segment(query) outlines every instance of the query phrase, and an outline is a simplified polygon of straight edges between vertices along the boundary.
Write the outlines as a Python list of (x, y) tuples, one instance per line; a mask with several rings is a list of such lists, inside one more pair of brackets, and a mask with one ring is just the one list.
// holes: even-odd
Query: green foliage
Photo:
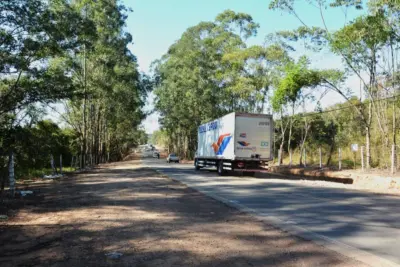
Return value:
[(72, 68), (74, 85), (79, 91), (78, 97), (73, 99), (67, 103), (67, 113), (65, 118), (78, 134), (76, 142), (80, 143), (80, 152), (81, 158), (95, 157), (94, 161), (97, 163), (105, 158), (110, 153), (111, 160), (117, 160), (122, 158), (128, 147), (136, 145), (143, 141), (143, 131), (137, 129), (145, 115), (142, 110), (146, 95), (152, 88), (152, 81), (149, 77), (138, 72), (136, 58), (127, 47), (132, 41), (132, 36), (124, 30), (128, 9), (114, 0), (103, 0), (101, 1), (76, 1), (74, 7), (78, 10), (84, 10), (85, 17), (95, 24), (95, 37), (88, 45), (80, 47), (76, 54), (68, 54), (58, 59), (65, 66)]
[[(359, 116), (358, 120), (365, 133), (358, 133), (363, 135), (366, 148), (367, 168), (372, 164), (379, 165), (379, 156), (371, 157), (373, 153), (372, 144), (385, 155), (386, 167), (389, 156), (390, 143), (396, 143), (397, 136), (396, 125), (397, 113), (393, 108), (395, 104), (391, 103), (392, 107), (392, 114), (388, 115), (388, 105), (389, 99), (381, 99), (385, 96), (397, 94), (397, 89), (395, 69), (398, 65), (396, 53), (398, 48), (400, 27), (399, 20), (400, 11), (398, 1), (374, 0), (369, 1), (347, 0), (322, 1), (316, 0), (307, 1), (309, 5), (320, 9), (321, 25), (324, 29), (314, 26), (309, 26), (300, 17), (296, 10), (295, 1), (289, 0), (272, 0), (269, 8), (282, 10), (296, 17), (301, 25), (298, 29), (291, 31), (282, 31), (274, 36), (286, 47), (294, 48), (290, 43), (301, 41), (314, 52), (329, 48), (331, 52), (341, 57), (345, 66), (345, 72), (341, 73), (337, 71), (319, 71), (315, 73), (322, 77), (322, 81), (326, 87), (340, 94)], [(345, 21), (345, 25), (337, 31), (329, 31), (324, 17), (325, 9), (340, 7), (344, 10), (348, 8), (362, 9), (367, 6), (369, 8), (364, 14), (349, 22)], [(363, 105), (354, 104), (350, 94), (353, 88), (347, 88), (343, 82), (347, 76), (355, 76), (361, 80), (362, 89), (368, 99), (367, 108)], [(289, 101), (283, 97), (296, 95), (297, 90), (289, 90), (285, 93), (277, 94), (275, 106), (283, 105)], [(377, 134), (381, 143), (374, 143)], [(297, 85), (289, 79), (288, 85)], [(289, 89), (292, 86), (284, 86)], [(360, 135), (357, 139), (361, 141)]]
[[(365, 141), (364, 137), (366, 133), (360, 114), (353, 111), (353, 105), (359, 106), (363, 109), (368, 109), (368, 101), (361, 102), (355, 97), (344, 103), (332, 105), (321, 112), (303, 113), (295, 114), (293, 118), (294, 123), (293, 126), (290, 146), (293, 151), (293, 164), (298, 164), (300, 159), (299, 155), (304, 131), (304, 125), (303, 121), (306, 117), (310, 126), (308, 137), (305, 144), (307, 151), (307, 160), (308, 164), (319, 164), (319, 149), (321, 146), (323, 153), (323, 162), (325, 166), (330, 157), (329, 165), (337, 166), (337, 157), (338, 148), (342, 148), (342, 164), (343, 168), (353, 168), (354, 153), (351, 152), (350, 147), (354, 143), (365, 146)], [(373, 159), (372, 166), (379, 167), (389, 167), (390, 151), (386, 149), (378, 127), (374, 123), (371, 130), (371, 145), (374, 149), (370, 152)], [(278, 152), (281, 135), (276, 128), (276, 144), (275, 148)], [(284, 145), (284, 154), (288, 156), (288, 149)], [(386, 112), (389, 116), (392, 109), (388, 108)], [(286, 141), (288, 138), (288, 134), (286, 131), (285, 135)], [(277, 120), (276, 125), (281, 124), (280, 120)], [(360, 163), (359, 159), (356, 164), (359, 168)], [(288, 157), (283, 161), (288, 164)], [(398, 102), (395, 108), (399, 108)], [(397, 136), (397, 143), (399, 141)]]
[(70, 96), (74, 89), (71, 85), (71, 79), (59, 69), (49, 68), (48, 62), (50, 58), (67, 52), (72, 52), (83, 40), (79, 37), (83, 34), (88, 35), (88, 30), (93, 26), (90, 22), (82, 18), (79, 13), (74, 11), (69, 1), (57, 0), (50, 1), (32, 0), (28, 1), (24, 0), (0, 1), (0, 71), (1, 75), (0, 82), (0, 116), (38, 101), (52, 101)]
[[(303, 43), (307, 49), (317, 52), (321, 50), (328, 45), (328, 38), (326, 30), (318, 27), (311, 27), (301, 26), (296, 29), (291, 31), (280, 31), (276, 33), (276, 37), (281, 38), (287, 41), (294, 42), (301, 40), (306, 40), (308, 41)], [(286, 45), (294, 50), (292, 46), (286, 44)]]
[(72, 154), (75, 148), (74, 147), (73, 139), (76, 137), (74, 132), (67, 129), (64, 130), (59, 128), (54, 122), (44, 120), (46, 121), (40, 121), (32, 127), (26, 126), (20, 126), (13, 128), (11, 134), (15, 139), (13, 144), (13, 148), (15, 157), (15, 165), (17, 177), (28, 175), (29, 176), (33, 173), (35, 169), (41, 169), (44, 167), (50, 168), (50, 159), (52, 154), (58, 167), (59, 165), (59, 156), (63, 155), (63, 162), (64, 166), (70, 165)]
[[(311, 1), (313, 0), (308, 0), (308, 2), (319, 4), (323, 6), (338, 7), (349, 7), (353, 6), (357, 9), (362, 9), (363, 7), (362, 3), (363, 4), (362, 0), (328, 0), (330, 1), (324, 0), (319, 0)], [(269, 6), (270, 9), (278, 9), (283, 10), (288, 12), (292, 12), (296, 11), (294, 6), (295, 2), (294, 0), (271, 0)], [(387, 0), (378, 0), (381, 1), (389, 1)], [(373, 0), (370, 2), (374, 2), (377, 0)]]
[[(16, 171), (20, 173), (49, 166), (49, 154), (66, 156), (65, 163), (69, 162), (72, 156), (80, 155), (83, 167), (93, 159), (94, 164), (106, 160), (108, 153), (112, 160), (120, 159), (129, 147), (146, 141), (146, 134), (138, 128), (145, 115), (142, 110), (146, 95), (152, 88), (152, 81), (149, 77), (138, 72), (136, 58), (127, 47), (132, 41), (132, 36), (124, 31), (128, 10), (116, 0), (79, 1), (57, 0), (44, 1), (40, 0), (0, 1), (0, 151), (0, 171), (5, 169), (9, 152), (13, 150), (16, 157)], [(59, 103), (61, 99), (65, 105), (66, 113), (61, 115), (70, 128), (63, 130), (53, 123), (39, 120), (41, 110), (33, 108), (37, 104)]]
[(267, 101), (267, 95), (280, 66), (288, 59), (286, 51), (279, 46), (274, 44), (268, 47), (257, 46), (247, 47), (244, 40), (250, 36), (255, 35), (258, 26), (249, 15), (228, 10), (217, 16), (214, 22), (203, 22), (186, 30), (178, 41), (171, 46), (166, 54), (159, 60), (154, 63), (156, 87), (155, 91), (156, 99), (156, 108), (161, 114), (161, 124), (170, 142), (170, 148), (185, 157), (193, 157), (196, 146), (197, 127), (202, 123), (218, 117), (232, 111), (255, 112), (263, 112)]
[(386, 16), (382, 10), (374, 15), (370, 15), (356, 18), (354, 21), (333, 34), (331, 43), (332, 51), (343, 54), (348, 62), (350, 62), (357, 70), (366, 68), (376, 60), (376, 54), (382, 47), (388, 43), (392, 35), (392, 31), (389, 25)]
[(299, 59), (297, 63), (293, 62), (289, 62), (284, 68), (284, 77), (279, 80), (271, 100), (273, 109), (277, 111), (281, 109), (283, 105), (290, 103), (295, 103), (301, 95), (301, 90), (307, 88), (312, 88), (329, 83), (334, 84), (342, 80), (343, 74), (337, 70), (315, 70), (309, 69), (309, 63), (307, 58), (303, 56)]
[(293, 10), (294, 0), (271, 0), (269, 6), (270, 9), (279, 9), (289, 11)]
[[(37, 102), (48, 103), (71, 97), (76, 94), (76, 89), (71, 78), (70, 69), (62, 68), (57, 64), (50, 64), (53, 58), (61, 55), (74, 53), (79, 46), (95, 37), (92, 33), (93, 23), (81, 16), (80, 12), (74, 9), (71, 1), (57, 0), (44, 1), (38, 0), (6, 0), (0, 2), (0, 150), (0, 172), (5, 173), (8, 157), (10, 151), (19, 151), (23, 155), (17, 155), (17, 164), (26, 168), (30, 163), (37, 167), (44, 160), (38, 160), (34, 162), (29, 161), (31, 154), (38, 150), (26, 151), (38, 144), (45, 144), (36, 139), (39, 129), (30, 130), (30, 126), (37, 122), (37, 113), (36, 118), (31, 107)], [(31, 117), (31, 122), (26, 126), (20, 126), (26, 116)], [(28, 144), (22, 142), (33, 142)]]
[(222, 13), (219, 14), (215, 19), (217, 23), (220, 23), (220, 27), (221, 27), (226, 31), (233, 31), (237, 29), (242, 33), (244, 34), (244, 38), (247, 38), (252, 36), (256, 34), (257, 32), (257, 28), (259, 28), (259, 24), (253, 22), (253, 20), (251, 16), (247, 14), (243, 13), (235, 13), (235, 12), (231, 10), (227, 10)]
[(158, 131), (154, 131), (152, 135), (151, 140), (150, 139), (151, 144), (160, 146), (164, 147), (168, 147), (168, 135), (166, 131), (164, 130), (156, 130)]
[(353, 6), (357, 9), (363, 9), (362, 0), (334, 0), (330, 5), (330, 6), (335, 7), (342, 7), (340, 6), (348, 7)]

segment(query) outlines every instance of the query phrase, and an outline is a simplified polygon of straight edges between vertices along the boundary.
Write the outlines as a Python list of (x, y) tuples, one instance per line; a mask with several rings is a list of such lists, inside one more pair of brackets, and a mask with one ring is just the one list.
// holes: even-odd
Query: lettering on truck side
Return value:
[(201, 125), (200, 127), (199, 125), (199, 133), (203, 133), (207, 131), (207, 129), (205, 125)]
[(268, 121), (262, 121), (258, 123), (258, 125), (259, 127), (263, 127), (270, 126), (270, 122)]
[(204, 125), (199, 126), (199, 133), (203, 133), (205, 132), (214, 130), (218, 128), (218, 121), (214, 121), (210, 122)]

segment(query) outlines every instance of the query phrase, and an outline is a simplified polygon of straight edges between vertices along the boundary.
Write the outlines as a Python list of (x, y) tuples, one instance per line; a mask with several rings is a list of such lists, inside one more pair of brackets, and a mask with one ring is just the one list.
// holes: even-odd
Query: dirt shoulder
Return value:
[[(38, 192), (32, 200), (25, 200), (23, 207), (12, 207), (7, 213), (11, 216), (9, 221), (0, 223), (0, 263), (1, 267), (12, 266), (189, 266), (364, 266), (360, 263), (323, 247), (290, 235), (240, 212), (166, 177), (162, 177), (153, 170), (141, 167), (138, 161), (129, 161), (116, 164), (106, 165), (89, 173), (77, 175), (57, 181), (30, 184), (29, 189)], [(110, 259), (104, 255), (110, 252), (119, 252), (123, 254), (119, 259)]]
[(331, 170), (326, 168), (322, 170), (316, 167), (310, 167), (306, 168), (300, 167), (276, 166), (272, 166), (270, 169), (271, 173), (269, 174), (260, 175), (260, 177), (267, 177), (275, 175), (275, 179), (279, 177), (276, 175), (282, 175), (283, 179), (308, 181), (315, 185), (324, 186), (324, 182), (341, 184), (343, 188), (346, 188), (360, 190), (382, 194), (389, 194), (400, 195), (400, 176), (393, 176), (386, 171), (378, 170), (360, 171), (362, 170), (341, 170), (343, 171)]

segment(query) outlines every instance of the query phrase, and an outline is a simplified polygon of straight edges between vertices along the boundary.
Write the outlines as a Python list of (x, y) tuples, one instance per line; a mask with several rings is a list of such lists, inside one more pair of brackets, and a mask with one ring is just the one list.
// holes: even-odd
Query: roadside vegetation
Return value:
[[(51, 157), (58, 164), (61, 155), (64, 167), (83, 168), (103, 162), (122, 159), (132, 146), (147, 142), (147, 136), (139, 126), (147, 114), (143, 109), (148, 93), (153, 90), (155, 97), (155, 111), (159, 112), (162, 129), (153, 134), (153, 143), (163, 145), (187, 160), (193, 158), (197, 142), (197, 128), (200, 124), (231, 112), (273, 113), (275, 118), (275, 156), (278, 164), (299, 164), (304, 164), (305, 150), (309, 165), (318, 162), (319, 148), (322, 152), (324, 165), (337, 165), (338, 148), (342, 149), (343, 168), (354, 166), (354, 155), (349, 146), (354, 143), (364, 146), (366, 168), (373, 167), (388, 168), (397, 161), (399, 108), (398, 91), (399, 4), (395, 1), (333, 1), (313, 0), (301, 4), (320, 11), (320, 23), (310, 25), (298, 14), (299, 2), (283, 0), (270, 1), (269, 8), (299, 19), (298, 29), (276, 32), (268, 35), (262, 44), (248, 45), (248, 40), (257, 35), (260, 25), (248, 14), (227, 10), (217, 15), (213, 21), (204, 21), (187, 29), (159, 60), (154, 61), (151, 77), (139, 72), (136, 57), (128, 48), (132, 41), (132, 36), (124, 30), (126, 18), (131, 11), (115, 0), (89, 1), (85, 0), (71, 1), (62, 0), (40, 1), (17, 0), (0, 2), (0, 177), (2, 188), (9, 174), (10, 158), (15, 162), (15, 176), (28, 178), (50, 167)], [(343, 28), (328, 30), (323, 15), (334, 9), (340, 9), (346, 12), (358, 11), (359, 17), (345, 21)], [(322, 55), (329, 52), (343, 60), (343, 69), (315, 68), (310, 55)], [(321, 108), (320, 101), (329, 92), (335, 92), (343, 100), (341, 104)], [(360, 81), (360, 88), (349, 88), (348, 81), (355, 77)]]
[[(150, 78), (138, 71), (136, 58), (127, 47), (132, 41), (132, 36), (124, 30), (125, 23), (129, 10), (117, 1), (113, 0), (90, 1), (84, 0), (69, 1), (65, 0), (6, 0), (0, 2), (0, 167), (2, 189), (9, 173), (10, 159), (14, 158), (15, 168), (15, 176), (25, 178), (42, 172), (46, 168), (50, 168), (51, 156), (57, 164), (61, 154), (64, 166), (71, 166), (73, 156), (76, 168), (82, 168), (102, 162), (121, 159), (130, 146), (146, 141), (146, 134), (138, 127), (145, 115), (142, 110), (147, 93), (151, 88)], [(62, 121), (57, 125), (54, 118), (58, 118)]]
[[(324, 165), (337, 165), (338, 148), (342, 149), (343, 167), (354, 166), (354, 155), (350, 150), (351, 143), (364, 147), (365, 167), (390, 168), (393, 161), (395, 165), (398, 148), (398, 115), (400, 111), (398, 77), (398, 50), (400, 38), (400, 5), (397, 1), (321, 0), (304, 1), (275, 0), (270, 2), (269, 7), (277, 12), (284, 12), (285, 16), (294, 16), (299, 22), (299, 27), (294, 30), (281, 31), (268, 35), (264, 44), (248, 46), (246, 40), (257, 34), (258, 25), (250, 15), (228, 10), (218, 15), (214, 21), (206, 21), (187, 29), (162, 58), (154, 62), (156, 109), (161, 115), (162, 130), (153, 135), (154, 142), (165, 145), (183, 157), (193, 158), (196, 149), (197, 127), (201, 124), (233, 111), (258, 113), (273, 113), (276, 121), (275, 138), (275, 154), (278, 164), (288, 163), (291, 151), (293, 164), (304, 164), (304, 151), (308, 150), (308, 159), (312, 162), (321, 147)], [(340, 9), (344, 12), (356, 12), (359, 16), (343, 22), (344, 27), (334, 30), (327, 29), (324, 14), (334, 9)], [(343, 64), (342, 69), (332, 69), (327, 66), (322, 69), (314, 68), (309, 54), (314, 55), (332, 54), (340, 58)], [(306, 5), (320, 14), (320, 23), (308, 25), (297, 11), (300, 5)], [(321, 109), (320, 101), (329, 92), (334, 92), (342, 99), (342, 103)], [(360, 86), (349, 88), (348, 81), (353, 78), (359, 80)]]

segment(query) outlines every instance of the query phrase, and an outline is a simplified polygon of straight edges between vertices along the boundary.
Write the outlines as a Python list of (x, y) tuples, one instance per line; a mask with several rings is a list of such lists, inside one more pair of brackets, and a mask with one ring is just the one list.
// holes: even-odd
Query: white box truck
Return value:
[(203, 167), (213, 166), (217, 167), (218, 174), (222, 175), (228, 171), (233, 171), (246, 172), (250, 175), (254, 175), (255, 172), (263, 172), (267, 171), (268, 162), (273, 159), (273, 153), (272, 149), (273, 141), (273, 133), (274, 129), (272, 115), (241, 113), (233, 112), (222, 117), (199, 126), (198, 131), (198, 141), (194, 164), (197, 171)]

